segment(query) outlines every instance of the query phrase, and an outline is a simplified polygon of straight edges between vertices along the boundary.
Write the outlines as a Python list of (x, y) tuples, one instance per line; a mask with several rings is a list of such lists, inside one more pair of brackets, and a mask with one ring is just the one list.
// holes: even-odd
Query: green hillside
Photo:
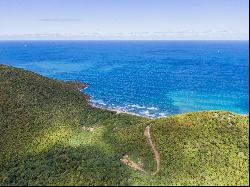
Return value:
[[(0, 145), (1, 149), (0, 158), (0, 185), (214, 185), (248, 185), (249, 148), (248, 135), (249, 125), (249, 117), (222, 111), (207, 111), (177, 115), (155, 120), (140, 117), (91, 107), (86, 100), (87, 96), (77, 90), (82, 84), (78, 82), (66, 82), (50, 79), (28, 71), (3, 65), (0, 65)], [(156, 155), (149, 143), (144, 131), (149, 124), (151, 139), (159, 155), (158, 163), (155, 159)], [(129, 161), (127, 165), (120, 160), (128, 155)], [(140, 168), (130, 168), (132, 162)], [(151, 175), (156, 171), (156, 175)]]

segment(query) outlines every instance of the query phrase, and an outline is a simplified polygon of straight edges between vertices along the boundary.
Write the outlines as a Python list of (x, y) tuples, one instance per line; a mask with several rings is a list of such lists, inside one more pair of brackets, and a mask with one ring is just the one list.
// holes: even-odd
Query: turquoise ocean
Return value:
[(26, 69), (43, 75), (49, 77), (62, 80), (76, 80), (90, 83), (89, 87), (83, 91), (90, 95), (92, 104), (100, 107), (124, 111), (150, 117), (158, 117), (188, 112), (204, 110), (224, 110), (244, 114), (249, 114), (249, 42), (247, 41), (0, 41), (0, 64), (5, 64)]

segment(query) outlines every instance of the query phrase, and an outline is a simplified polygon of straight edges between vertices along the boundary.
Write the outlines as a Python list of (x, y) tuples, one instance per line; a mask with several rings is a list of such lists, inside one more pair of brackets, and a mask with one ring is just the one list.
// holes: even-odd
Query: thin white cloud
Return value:
[(39, 19), (39, 21), (46, 22), (81, 22), (82, 20), (81, 19), (71, 18), (42, 18), (44, 19)]

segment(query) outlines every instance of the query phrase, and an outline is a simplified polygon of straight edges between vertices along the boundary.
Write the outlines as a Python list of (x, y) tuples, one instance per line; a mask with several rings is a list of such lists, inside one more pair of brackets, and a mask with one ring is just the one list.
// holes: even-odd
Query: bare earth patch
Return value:
[(93, 128), (95, 127), (87, 127), (83, 126), (82, 129), (84, 131), (92, 132), (98, 129), (98, 127)]
[(140, 170), (138, 171), (146, 172), (141, 168), (143, 168), (143, 164), (144, 163), (140, 162), (138, 164), (129, 159), (129, 156), (128, 155), (124, 155), (122, 159), (121, 160), (122, 162), (130, 167), (135, 170)]

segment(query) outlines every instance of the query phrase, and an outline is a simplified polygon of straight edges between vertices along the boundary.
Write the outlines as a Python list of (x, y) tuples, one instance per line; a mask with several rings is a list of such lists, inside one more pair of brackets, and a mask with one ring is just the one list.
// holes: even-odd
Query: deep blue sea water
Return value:
[(90, 83), (90, 86), (84, 91), (92, 96), (92, 101), (95, 105), (107, 108), (117, 109), (146, 116), (157, 117), (173, 114), (203, 110), (225, 110), (245, 114), (249, 114), (249, 88), (248, 84), (249, 80), (249, 42), (247, 41), (41, 41), (2, 41), (0, 44), (0, 63), (22, 68), (33, 71), (46, 76), (63, 80), (77, 80)]

